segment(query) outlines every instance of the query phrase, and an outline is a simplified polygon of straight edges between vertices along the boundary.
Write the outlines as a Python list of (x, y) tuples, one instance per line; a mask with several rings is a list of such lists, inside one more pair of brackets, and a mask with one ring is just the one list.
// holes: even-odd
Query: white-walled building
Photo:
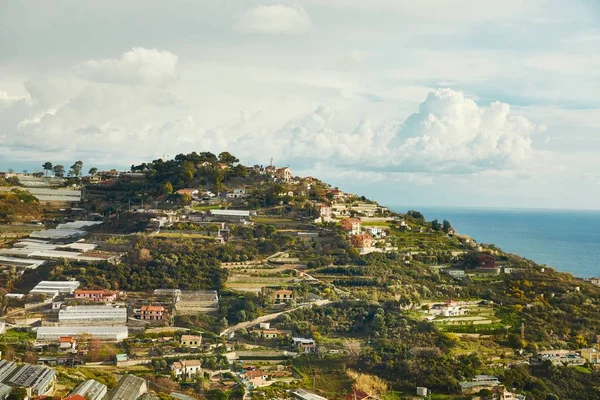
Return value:
[(39, 327), (37, 331), (37, 342), (57, 342), (62, 337), (68, 336), (75, 337), (86, 335), (88, 335), (92, 338), (96, 338), (105, 341), (120, 342), (128, 337), (128, 328), (125, 326), (62, 326), (60, 327)]
[(104, 306), (98, 305), (91, 305), (89, 306), (71, 306), (60, 310), (58, 315), (59, 321), (62, 325), (101, 325), (105, 326), (110, 325), (124, 325), (127, 321), (127, 309), (124, 307), (121, 308), (108, 305)]
[(184, 376), (189, 377), (194, 376), (201, 373), (201, 362), (198, 360), (184, 360), (177, 362), (175, 362), (171, 365), (171, 369), (176, 377), (180, 377)]

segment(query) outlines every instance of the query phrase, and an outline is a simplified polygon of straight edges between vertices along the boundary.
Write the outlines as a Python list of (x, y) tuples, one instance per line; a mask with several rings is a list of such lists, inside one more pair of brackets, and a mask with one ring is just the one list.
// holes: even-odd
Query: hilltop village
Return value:
[(415, 209), (400, 214), (359, 194), (348, 193), (312, 177), (296, 176), (288, 166), (244, 166), (231, 153), (196, 152), (133, 166), (127, 171), (91, 169), (84, 175), (82, 160), (67, 169), (45, 162), (41, 173), (0, 172), (0, 398), (93, 400), (208, 399), (485, 399), (503, 400), (600, 399), (600, 280), (582, 280), (457, 233), (449, 221), (428, 221)]

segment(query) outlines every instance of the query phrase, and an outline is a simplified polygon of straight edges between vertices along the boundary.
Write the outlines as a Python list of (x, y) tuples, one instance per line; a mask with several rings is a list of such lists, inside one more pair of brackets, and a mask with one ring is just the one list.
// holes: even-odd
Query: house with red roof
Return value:
[(143, 306), (140, 311), (140, 319), (145, 320), (161, 320), (165, 319), (166, 315), (166, 309), (162, 306)]

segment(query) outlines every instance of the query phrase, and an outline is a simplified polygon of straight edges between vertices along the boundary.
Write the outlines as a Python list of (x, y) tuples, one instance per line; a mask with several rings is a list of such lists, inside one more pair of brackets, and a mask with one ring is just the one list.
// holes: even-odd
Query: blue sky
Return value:
[(30, 6), (25, 2), (0, 2), (0, 169), (35, 170), (46, 160), (69, 165), (80, 158), (89, 166), (122, 168), (142, 161), (193, 150), (232, 151), (247, 163), (266, 164), (272, 156), (278, 165), (289, 165), (300, 174), (310, 174), (389, 204), (551, 208), (596, 208), (600, 192), (600, 42), (600, 3), (589, 0), (543, 0), (488, 2), (472, 0), (406, 0), (204, 1), (118, 1), (88, 2), (59, 0)]

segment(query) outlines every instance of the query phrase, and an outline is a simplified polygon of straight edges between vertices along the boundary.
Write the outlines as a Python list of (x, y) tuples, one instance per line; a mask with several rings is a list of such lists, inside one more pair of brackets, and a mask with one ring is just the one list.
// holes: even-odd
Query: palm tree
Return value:
[(48, 175), (48, 171), (52, 171), (53, 167), (53, 165), (50, 161), (46, 162), (42, 165), (46, 175), (46, 178)]

